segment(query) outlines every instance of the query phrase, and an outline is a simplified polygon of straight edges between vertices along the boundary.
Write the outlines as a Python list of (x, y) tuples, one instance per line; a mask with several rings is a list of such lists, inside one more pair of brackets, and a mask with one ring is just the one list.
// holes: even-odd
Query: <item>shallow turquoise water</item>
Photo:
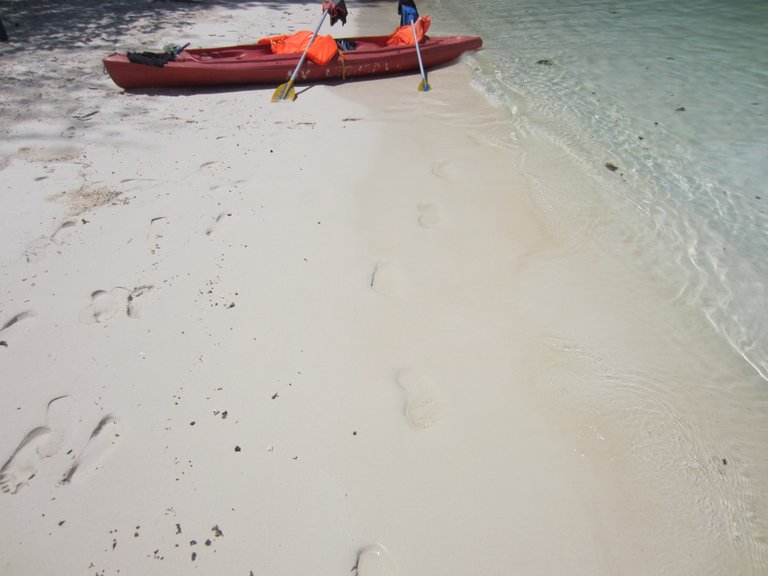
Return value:
[[(561, 148), (595, 184), (591, 193), (609, 203), (622, 220), (622, 244), (650, 266), (682, 300), (702, 311), (720, 334), (768, 379), (768, 195), (768, 2), (761, 0), (684, 0), (672, 3), (661, 0), (495, 0), (479, 4), (452, 0), (438, 0), (420, 5), (422, 12), (431, 14), (435, 33), (479, 34), (484, 38), (484, 50), (469, 58), (476, 70), (475, 82), (489, 98), (509, 108), (515, 116), (513, 141), (535, 136)], [(556, 194), (560, 183), (541, 170), (533, 175), (541, 195)], [(579, 212), (594, 199), (582, 197), (562, 206), (573, 220), (592, 217)]]

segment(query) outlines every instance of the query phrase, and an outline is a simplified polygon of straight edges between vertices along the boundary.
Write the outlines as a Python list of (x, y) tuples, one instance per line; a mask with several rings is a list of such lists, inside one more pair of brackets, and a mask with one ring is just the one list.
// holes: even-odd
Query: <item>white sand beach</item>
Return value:
[[(133, 93), (122, 91), (102, 71), (100, 59), (109, 53), (190, 41), (194, 47), (233, 44), (315, 26), (320, 2), (188, 4), (157, 2), (119, 18), (106, 17), (120, 3), (75, 11), (92, 24), (47, 38), (40, 31), (71, 26), (54, 15), (0, 14), (12, 41), (0, 54), (7, 98), (0, 111), (0, 466), (0, 575), (73, 574), (386, 575), (609, 575), (758, 573), (766, 558), (767, 463), (754, 458), (768, 438), (768, 402), (761, 379), (734, 353), (725, 351), (708, 325), (617, 254), (601, 253), (578, 222), (568, 231), (567, 214), (537, 200), (534, 183), (518, 166), (551, 166), (552, 175), (567, 169), (547, 148), (523, 149), (507, 139), (509, 118), (472, 88), (465, 60), (430, 72), (432, 92), (418, 93), (419, 75), (301, 87), (296, 102), (272, 104), (272, 88)], [(398, 21), (394, 2), (351, 4), (348, 25), (323, 30), (336, 36), (392, 32)], [(566, 181), (562, 194), (577, 194), (584, 182)], [(747, 396), (754, 413), (739, 412)]]

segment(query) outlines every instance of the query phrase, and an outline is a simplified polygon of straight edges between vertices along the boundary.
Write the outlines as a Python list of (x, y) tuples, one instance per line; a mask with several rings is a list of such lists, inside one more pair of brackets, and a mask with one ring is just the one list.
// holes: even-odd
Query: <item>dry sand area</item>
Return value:
[[(553, 159), (505, 143), (511, 120), (471, 88), (469, 66), (463, 61), (431, 73), (432, 93), (417, 93), (418, 75), (299, 89), (296, 103), (271, 104), (273, 88), (125, 93), (104, 74), (99, 60), (108, 53), (185, 42), (205, 46), (241, 43), (276, 33), (312, 28), (320, 16), (318, 2), (74, 2), (6, 2), (0, 14), (13, 42), (0, 48), (0, 115), (0, 575), (106, 575), (507, 575), (726, 574), (734, 565), (756, 574), (765, 561), (764, 480), (748, 452), (766, 439), (766, 399), (749, 367), (721, 349), (704, 322), (682, 314), (635, 278), (631, 268), (562, 242), (555, 205), (538, 203), (516, 157), (558, 167)], [(349, 24), (333, 34), (388, 33), (398, 24), (394, 3), (350, 2)], [(754, 414), (724, 417), (721, 428), (707, 427), (734, 393), (751, 394)], [(670, 393), (648, 384), (648, 372), (681, 384)], [(663, 330), (648, 328), (657, 317), (672, 318)], [(680, 349), (693, 356), (682, 368), (676, 363)], [(729, 382), (723, 391), (705, 383)]]

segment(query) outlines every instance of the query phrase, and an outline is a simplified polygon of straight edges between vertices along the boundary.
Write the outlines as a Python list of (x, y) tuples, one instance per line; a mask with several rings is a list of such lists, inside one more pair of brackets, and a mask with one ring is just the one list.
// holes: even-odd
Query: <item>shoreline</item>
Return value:
[[(631, 240), (643, 246), (644, 266), (705, 317), (719, 335), (767, 380), (765, 328), (753, 311), (761, 309), (765, 294), (757, 287), (768, 272), (754, 254), (760, 253), (760, 196), (758, 166), (732, 168), (747, 157), (727, 145), (738, 140), (727, 135), (728, 131), (751, 133), (719, 117), (683, 117), (684, 107), (671, 107), (663, 95), (671, 81), (663, 75), (647, 79), (648, 98), (633, 99), (630, 94), (645, 94), (639, 84), (628, 90), (610, 70), (637, 84), (659, 60), (650, 54), (643, 55), (646, 39), (633, 25), (633, 18), (619, 18), (601, 40), (603, 46), (622, 45), (622, 30), (631, 41), (616, 54), (627, 61), (627, 70), (600, 56), (598, 45), (587, 40), (585, 22), (575, 25), (552, 3), (542, 3), (540, 16), (547, 15), (553, 28), (549, 33), (526, 1), (514, 6), (521, 18), (506, 29), (472, 17), (449, 0), (440, 4), (442, 18), (455, 18), (448, 29), (467, 26), (502, 36), (473, 59), (478, 69), (476, 80), (492, 100), (505, 102), (521, 120), (517, 130), (531, 148), (537, 145), (531, 131), (568, 155), (578, 157), (577, 177), (590, 184), (588, 192), (622, 221)], [(688, 88), (677, 91), (674, 97), (688, 100), (689, 108), (719, 110), (722, 90), (697, 92), (692, 87), (702, 82), (695, 44), (713, 39), (701, 30), (694, 34), (694, 44), (659, 43), (654, 50), (679, 51), (678, 66), (689, 68), (690, 76), (681, 68), (678, 77), (686, 77)], [(590, 226), (592, 211), (558, 191), (561, 169), (550, 182), (546, 165), (534, 175), (564, 211), (577, 214), (565, 226)], [(732, 15), (729, 38), (743, 38), (749, 6)], [(733, 79), (729, 100), (747, 99), (751, 89)], [(691, 26), (712, 26), (713, 12), (698, 11), (703, 17), (686, 18)], [(579, 17), (599, 21), (608, 13), (584, 7)], [(740, 53), (740, 43), (725, 40), (720, 54)], [(603, 249), (610, 250), (617, 244), (612, 230), (600, 230), (605, 236)], [(719, 145), (720, 162), (709, 162), (703, 149)], [(649, 21), (661, 39), (670, 36), (666, 23)], [(489, 10), (502, 21), (512, 12), (494, 3)], [(649, 18), (645, 9), (626, 12), (637, 18)], [(670, 9), (670, 13), (691, 11), (691, 6), (684, 4)], [(709, 199), (710, 191), (721, 188), (724, 199)], [(749, 77), (749, 70), (731, 71), (736, 76)], [(505, 54), (504, 44), (514, 47), (510, 59)], [(538, 39), (523, 31), (530, 21), (530, 33), (543, 35)], [(754, 205), (740, 205), (738, 198), (748, 198)], [(757, 117), (740, 121), (757, 126)], [(648, 58), (648, 66), (635, 66), (642, 58)], [(746, 189), (739, 183), (745, 178), (752, 182)], [(698, 138), (688, 139), (688, 131), (697, 132)], [(568, 27), (582, 32), (570, 35)], [(744, 138), (756, 141), (757, 133)], [(594, 59), (594, 68), (584, 65)], [(539, 65), (548, 62), (553, 68)]]

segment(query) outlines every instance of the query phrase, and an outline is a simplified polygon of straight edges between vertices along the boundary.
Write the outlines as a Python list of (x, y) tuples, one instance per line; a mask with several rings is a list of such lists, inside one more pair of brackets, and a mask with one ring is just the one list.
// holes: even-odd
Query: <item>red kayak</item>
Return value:
[[(161, 65), (154, 65), (131, 62), (126, 54), (112, 54), (103, 59), (106, 70), (116, 84), (126, 89), (164, 87), (180, 87), (255, 84), (277, 85), (289, 80), (302, 54), (274, 54), (267, 43), (217, 48), (184, 50), (175, 59)], [(419, 69), (418, 59), (414, 45), (387, 45), (388, 36), (348, 38), (339, 42), (355, 48), (340, 51), (324, 66), (306, 59), (295, 82), (307, 82), (401, 73)], [(419, 45), (425, 69), (452, 61), (465, 52), (478, 49), (483, 45), (480, 37), (461, 36), (425, 37)]]

